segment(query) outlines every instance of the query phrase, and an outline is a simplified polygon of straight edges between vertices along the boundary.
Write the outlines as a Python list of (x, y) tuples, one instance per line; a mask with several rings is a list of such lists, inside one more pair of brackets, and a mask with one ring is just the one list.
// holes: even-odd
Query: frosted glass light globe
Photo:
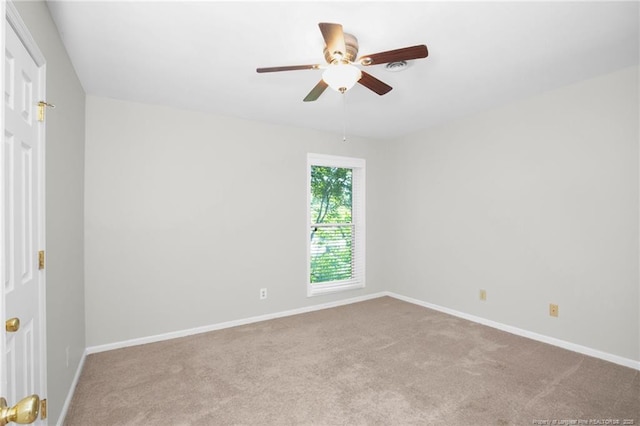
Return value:
[(328, 86), (337, 91), (343, 93), (352, 88), (362, 75), (360, 69), (350, 64), (330, 65), (323, 73), (322, 78)]

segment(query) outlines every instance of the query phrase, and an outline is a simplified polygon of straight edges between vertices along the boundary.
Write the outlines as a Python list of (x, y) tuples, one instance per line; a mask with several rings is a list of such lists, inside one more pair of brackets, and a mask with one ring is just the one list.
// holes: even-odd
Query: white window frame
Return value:
[[(307, 198), (307, 216), (305, 233), (307, 244), (307, 255), (306, 259), (307, 267), (307, 293), (308, 297), (365, 287), (365, 247), (366, 243), (365, 206), (366, 161), (364, 159), (320, 154), (308, 153), (307, 158)], [(352, 279), (311, 284), (311, 243), (309, 235), (312, 223), (311, 212), (311, 170), (312, 166), (347, 168), (352, 169), (352, 223), (355, 234), (353, 256), (354, 272)]]

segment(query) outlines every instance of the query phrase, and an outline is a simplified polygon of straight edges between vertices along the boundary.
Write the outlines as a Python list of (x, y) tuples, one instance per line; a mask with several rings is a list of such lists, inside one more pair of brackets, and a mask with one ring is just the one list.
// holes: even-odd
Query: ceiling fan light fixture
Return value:
[(428, 57), (428, 50), (426, 45), (416, 45), (362, 56), (358, 59), (359, 46), (357, 38), (351, 34), (343, 32), (342, 24), (322, 22), (318, 24), (325, 43), (323, 54), (328, 65), (313, 64), (305, 65), (296, 65), (256, 68), (257, 73), (267, 73), (284, 71), (325, 69), (322, 78), (302, 101), (307, 102), (316, 101), (328, 87), (343, 94), (354, 86), (356, 82), (380, 96), (385, 95), (393, 88), (367, 72), (361, 70), (356, 66), (369, 67), (367, 66), (389, 64), (387, 71), (399, 71), (408, 65), (407, 61)]
[(329, 66), (323, 73), (322, 78), (327, 85), (336, 91), (343, 93), (348, 90), (351, 89), (362, 76), (360, 69), (350, 64), (338, 64)]

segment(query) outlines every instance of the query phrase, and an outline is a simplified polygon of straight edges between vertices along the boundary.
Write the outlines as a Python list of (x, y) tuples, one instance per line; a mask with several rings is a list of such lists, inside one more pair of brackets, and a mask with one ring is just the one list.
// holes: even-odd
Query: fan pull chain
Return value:
[(346, 142), (347, 138), (346, 137), (346, 123), (347, 119), (346, 114), (346, 100), (345, 95), (346, 91), (345, 91), (343, 92), (342, 93), (343, 113), (343, 142)]

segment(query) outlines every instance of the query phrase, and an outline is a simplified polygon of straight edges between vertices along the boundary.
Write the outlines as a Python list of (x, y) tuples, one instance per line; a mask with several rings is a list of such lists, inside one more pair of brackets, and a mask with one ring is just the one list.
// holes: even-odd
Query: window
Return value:
[(308, 154), (307, 181), (307, 216), (308, 220), (307, 257), (308, 266), (307, 295), (311, 296), (338, 291), (365, 287), (365, 160), (361, 159), (314, 154)]

